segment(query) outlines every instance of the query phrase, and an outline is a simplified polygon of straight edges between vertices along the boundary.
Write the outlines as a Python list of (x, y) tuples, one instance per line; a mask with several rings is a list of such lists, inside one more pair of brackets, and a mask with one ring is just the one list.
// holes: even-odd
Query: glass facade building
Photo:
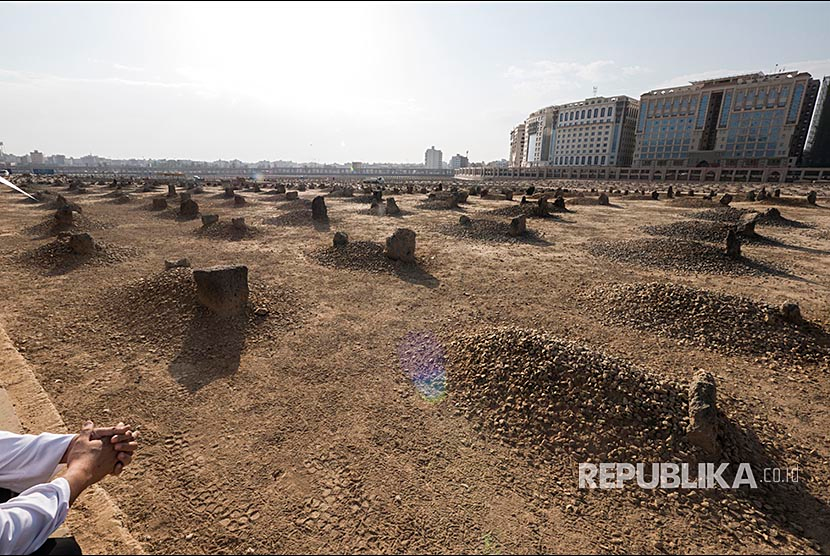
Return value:
[(807, 73), (790, 72), (770, 75), (761, 73), (695, 82), (688, 86), (652, 91), (641, 96), (641, 109), (636, 128), (636, 147), (633, 166), (727, 166), (732, 167), (777, 166), (792, 166), (801, 161), (807, 131), (818, 91), (818, 82)]

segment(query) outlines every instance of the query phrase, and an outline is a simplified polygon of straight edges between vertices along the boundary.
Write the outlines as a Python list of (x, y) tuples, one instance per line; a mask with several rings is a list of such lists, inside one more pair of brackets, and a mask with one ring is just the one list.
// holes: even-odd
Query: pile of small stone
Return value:
[[(445, 235), (476, 241), (496, 243), (517, 243), (548, 244), (540, 233), (534, 230), (525, 228), (524, 232), (519, 235), (514, 235), (516, 231), (511, 229), (511, 221), (505, 221), (486, 218), (471, 219), (462, 215), (462, 221), (455, 223), (447, 223), (436, 226), (436, 231)], [(523, 214), (514, 219), (522, 218)]]
[(622, 263), (633, 263), (648, 267), (697, 273), (724, 275), (760, 275), (779, 272), (782, 270), (757, 261), (751, 261), (745, 258), (729, 258), (722, 247), (700, 242), (665, 238), (645, 238), (632, 240), (608, 241), (599, 241), (586, 244), (585, 248), (591, 255)]
[[(645, 226), (640, 229), (651, 235), (722, 244), (730, 229), (736, 229), (736, 224), (713, 221), (696, 221), (692, 220), (674, 222), (669, 224)], [(738, 233), (742, 242), (747, 243), (765, 243), (770, 241), (756, 234), (744, 234)]]
[(370, 204), (374, 201), (378, 200), (376, 196), (369, 194), (368, 196), (364, 193), (356, 196), (349, 196), (344, 198), (345, 202), (357, 203), (362, 204)]
[(497, 216), (515, 217), (524, 215), (528, 218), (547, 218), (558, 219), (559, 217), (554, 213), (561, 212), (570, 212), (566, 209), (556, 207), (552, 201), (547, 202), (545, 206), (545, 210), (540, 210), (540, 206), (538, 202), (529, 202), (489, 210), (486, 214)]
[(686, 197), (679, 197), (671, 199), (668, 203), (669, 205), (674, 207), (695, 208), (703, 208), (720, 207), (725, 206), (714, 200), (708, 199), (704, 197), (688, 196)]
[(459, 206), (459, 198), (454, 195), (436, 195), (436, 197), (430, 198), (415, 205), (417, 209), (430, 210), (461, 210)]
[(223, 356), (224, 343), (231, 337), (242, 337), (246, 346), (259, 343), (277, 342), (286, 329), (301, 322), (301, 304), (294, 289), (249, 279), (249, 295), (244, 314), (234, 318), (218, 318), (199, 302), (191, 268), (176, 267), (155, 274), (147, 278), (112, 287), (91, 298), (89, 307), (94, 315), (77, 326), (95, 329), (84, 331), (100, 337), (104, 330), (119, 331), (123, 341), (139, 343), (155, 354), (179, 355), (185, 342), (189, 349), (203, 352), (191, 354), (197, 360), (205, 360), (209, 355)]
[(576, 196), (568, 199), (568, 204), (578, 206), (607, 206), (611, 203), (607, 195), (603, 193), (596, 197), (580, 196)]
[(61, 232), (55, 240), (33, 249), (27, 250), (16, 255), (15, 259), (21, 264), (38, 270), (43, 274), (48, 276), (61, 275), (83, 266), (103, 266), (117, 264), (126, 260), (137, 252), (135, 249), (119, 247), (94, 240), (90, 234), (83, 232), (77, 233)]
[(643, 284), (624, 284), (596, 287), (586, 295), (610, 324), (624, 325), (684, 341), (703, 348), (730, 355), (763, 356), (774, 359), (811, 363), (827, 367), (830, 363), (830, 335), (823, 328), (802, 319), (797, 305), (787, 304), (777, 307), (745, 298), (701, 290), (681, 285), (654, 282)]
[(758, 225), (778, 227), (797, 228), (803, 229), (808, 228), (814, 228), (815, 224), (802, 222), (784, 217), (777, 208), (771, 207), (760, 213), (758, 220)]
[(692, 214), (691, 217), (696, 219), (720, 222), (736, 223), (749, 214), (758, 214), (757, 224), (761, 226), (787, 227), (796, 228), (811, 228), (815, 225), (794, 220), (789, 219), (781, 215), (780, 211), (774, 206), (760, 212), (746, 209), (738, 209), (731, 207), (719, 207), (714, 209)]
[(688, 418), (688, 398), (685, 385), (661, 380), (626, 362), (535, 330), (509, 327), (458, 336), (446, 345), (447, 378), (450, 400), (467, 416), (506, 443), (580, 461), (668, 461), (694, 450), (685, 440)]
[(343, 269), (356, 270), (374, 273), (394, 273), (399, 263), (386, 256), (384, 246), (376, 242), (364, 241), (351, 242), (347, 240), (347, 242), (338, 246), (330, 246), (312, 251), (309, 256), (312, 260), (324, 266)]
[(56, 236), (62, 232), (88, 232), (111, 228), (115, 225), (108, 222), (100, 221), (65, 207), (46, 217), (41, 223), (28, 227), (23, 230), (23, 234), (42, 238)]
[[(719, 222), (737, 223), (745, 214), (753, 212), (753, 211), (745, 209), (739, 209), (720, 205), (715, 208), (691, 214), (690, 216), (695, 219)], [(715, 203), (710, 203), (710, 205), (715, 205)]]
[(251, 226), (245, 223), (244, 218), (233, 218), (231, 222), (223, 221), (216, 221), (197, 228), (194, 232), (196, 236), (210, 239), (236, 241), (252, 239), (261, 234), (261, 230), (257, 227)]
[(815, 205), (815, 197), (812, 197), (813, 202), (812, 203), (805, 197), (783, 197), (767, 196), (766, 198), (756, 201), (762, 204), (767, 205), (791, 206), (796, 207), (809, 207)]

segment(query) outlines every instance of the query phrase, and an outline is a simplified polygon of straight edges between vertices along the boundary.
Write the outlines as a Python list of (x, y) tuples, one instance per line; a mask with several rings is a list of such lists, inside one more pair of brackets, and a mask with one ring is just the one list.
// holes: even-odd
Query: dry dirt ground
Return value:
[[(817, 208), (804, 205), (805, 186), (786, 184), (783, 191), (798, 201), (778, 206), (784, 216), (809, 227), (757, 227), (773, 243), (745, 243), (743, 252), (757, 272), (714, 274), (612, 261), (589, 251), (594, 243), (654, 238), (641, 228), (679, 222), (704, 209), (666, 200), (637, 200), (612, 195), (610, 205), (575, 204), (556, 218), (527, 220), (535, 241), (488, 242), (442, 233), (464, 214), (474, 219), (516, 202), (472, 196), (459, 210), (419, 210), (425, 194), (395, 194), (402, 216), (371, 216), (367, 205), (347, 198), (326, 198), (330, 224), (313, 226), (307, 215), (283, 216), (308, 205), (283, 201), (283, 195), (242, 191), (248, 202), (238, 208), (214, 186), (194, 197), (203, 214), (219, 213), (222, 223), (241, 215), (254, 229), (250, 234), (200, 234), (201, 223), (147, 207), (167, 189), (144, 193), (129, 187), (130, 202), (117, 203), (106, 185), (92, 184), (84, 195), (51, 186), (84, 209), (81, 224), (104, 248), (95, 258), (75, 260), (54, 245), (49, 226), (54, 210), (7, 192), (0, 193), (0, 274), (3, 290), (0, 319), (68, 424), (122, 419), (141, 427), (144, 441), (134, 464), (119, 478), (103, 482), (127, 517), (126, 525), (149, 553), (348, 553), (711, 552), (734, 553), (830, 552), (830, 371), (825, 362), (800, 358), (797, 351), (782, 359), (725, 350), (611, 321), (592, 288), (651, 282), (678, 284), (777, 305), (792, 299), (817, 330), (830, 330), (830, 197), (820, 189)], [(795, 489), (775, 491), (766, 498), (689, 491), (577, 490), (578, 454), (535, 455), (532, 447), (504, 440), (458, 405), (450, 367), (447, 395), (428, 402), (405, 374), (402, 343), (425, 338), (446, 346), (455, 338), (504, 326), (531, 328), (632, 363), (662, 380), (688, 382), (699, 367), (715, 374), (723, 411), (762, 447), (775, 452), (777, 465), (800, 468), (802, 481)], [(188, 257), (194, 267), (241, 262), (249, 267), (253, 303), (270, 313), (232, 326), (214, 322), (194, 305), (187, 270), (164, 271), (164, 260)], [(378, 272), (320, 264), (319, 252), (331, 246), (333, 231), (347, 231), (352, 242), (382, 242), (399, 226), (417, 232), (417, 269), (377, 265)], [(732, 207), (764, 209), (776, 205), (744, 202), (737, 194)], [(309, 202), (320, 190), (301, 191), (299, 198)], [(605, 188), (605, 184), (582, 182), (580, 186)]]

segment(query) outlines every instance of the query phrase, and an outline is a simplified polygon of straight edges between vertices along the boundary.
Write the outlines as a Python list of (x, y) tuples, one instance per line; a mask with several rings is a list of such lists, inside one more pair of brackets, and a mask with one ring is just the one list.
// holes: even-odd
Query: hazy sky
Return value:
[(467, 151), (473, 161), (507, 158), (510, 128), (539, 107), (589, 98), (595, 85), (601, 95), (627, 94), (636, 98), (647, 90), (703, 77), (759, 70), (771, 72), (776, 63), (821, 76), (830, 74), (830, 3), (699, 3), (667, 4), (647, 3), (503, 4), (179, 4), (0, 4), (0, 138), (7, 152), (22, 154), (33, 150), (77, 156), (92, 153), (108, 157), (268, 160), (423, 162), (424, 150), (434, 144), (446, 158)]

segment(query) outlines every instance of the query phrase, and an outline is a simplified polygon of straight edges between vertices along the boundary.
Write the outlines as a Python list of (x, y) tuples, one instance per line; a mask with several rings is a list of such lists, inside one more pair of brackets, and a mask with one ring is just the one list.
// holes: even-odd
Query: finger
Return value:
[(82, 428), (82, 431), (86, 432), (88, 431), (92, 431), (94, 428), (94, 422), (90, 420), (87, 420), (84, 424)]
[(130, 430), (130, 425), (120, 425), (113, 427), (100, 427), (93, 430), (93, 437), (98, 439), (115, 435), (120, 435), (127, 434)]
[(112, 474), (116, 476), (120, 475), (123, 470), (124, 465), (120, 462), (117, 462), (114, 467)]
[(115, 435), (110, 438), (110, 443), (115, 444), (134, 441), (135, 437), (129, 432), (126, 434), (121, 434)]
[(129, 465), (132, 460), (132, 454), (128, 452), (119, 452), (117, 456), (118, 463), (119, 463), (123, 466)]
[(136, 450), (138, 446), (138, 442), (125, 442), (123, 443), (119, 443), (114, 446), (115, 451), (120, 452), (131, 452)]

